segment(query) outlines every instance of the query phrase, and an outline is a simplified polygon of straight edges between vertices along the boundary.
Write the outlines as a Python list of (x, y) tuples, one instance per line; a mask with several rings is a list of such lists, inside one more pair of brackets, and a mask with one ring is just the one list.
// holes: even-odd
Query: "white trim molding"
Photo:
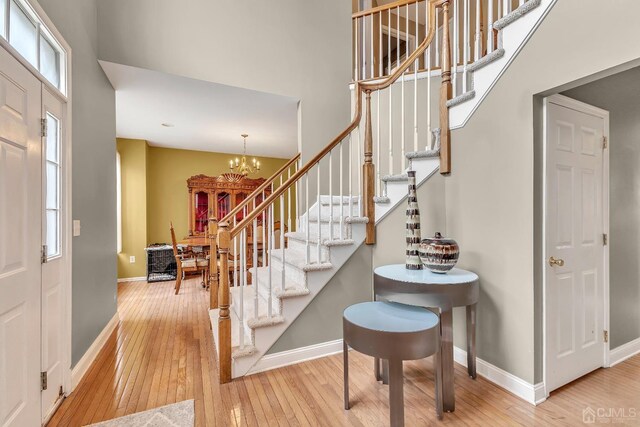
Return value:
[(640, 353), (640, 338), (636, 339), (610, 350), (609, 357), (610, 367), (620, 363)]
[(311, 345), (277, 353), (269, 354), (262, 357), (249, 371), (247, 375), (253, 374), (308, 361), (327, 356), (333, 355), (342, 352), (343, 348), (343, 339), (337, 339), (337, 340)]
[[(546, 400), (545, 388), (543, 383), (532, 384), (481, 359), (477, 358), (476, 363), (477, 374), (531, 404), (538, 405)], [(454, 360), (459, 364), (467, 367), (467, 352), (457, 347), (454, 347)]]
[(120, 320), (118, 312), (116, 312), (82, 357), (71, 370), (71, 389), (65, 392), (68, 395), (73, 391), (80, 382), (91, 366), (97, 356), (106, 343), (109, 337), (118, 325)]
[(148, 277), (144, 276), (140, 276), (140, 277), (121, 278), (119, 278), (117, 279), (117, 283), (129, 282), (140, 281), (146, 281)]

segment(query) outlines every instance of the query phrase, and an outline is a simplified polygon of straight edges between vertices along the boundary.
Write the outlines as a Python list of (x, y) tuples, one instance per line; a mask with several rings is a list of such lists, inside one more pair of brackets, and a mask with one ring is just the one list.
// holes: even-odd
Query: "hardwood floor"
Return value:
[[(118, 303), (121, 322), (77, 388), (63, 403), (48, 426), (80, 426), (188, 399), (195, 399), (196, 420), (197, 426), (303, 426), (312, 425), (335, 426), (383, 426), (388, 424), (388, 387), (375, 382), (372, 376), (372, 359), (354, 352), (350, 353), (351, 411), (342, 410), (342, 355), (337, 355), (242, 378), (225, 385), (218, 385), (215, 352), (207, 313), (208, 293), (199, 286), (199, 279), (191, 279), (184, 282), (179, 296), (173, 295), (173, 282), (150, 283), (136, 282), (118, 284)], [(445, 415), (443, 422), (437, 422), (433, 405), (433, 378), (430, 359), (405, 363), (405, 419), (408, 426), (446, 425), (487, 426), (582, 425), (583, 410), (588, 406), (592, 408), (626, 408), (627, 416), (634, 409), (638, 416), (624, 420), (627, 425), (640, 425), (640, 355), (609, 369), (601, 369), (554, 392), (546, 402), (534, 407), (482, 378), (470, 380), (462, 366), (456, 365), (456, 412)]]

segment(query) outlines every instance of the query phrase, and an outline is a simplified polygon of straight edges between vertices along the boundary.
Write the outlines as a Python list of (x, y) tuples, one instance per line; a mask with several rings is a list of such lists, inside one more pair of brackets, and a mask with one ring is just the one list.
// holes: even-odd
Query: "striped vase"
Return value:
[(420, 225), (420, 218), (419, 207), (417, 201), (416, 186), (415, 171), (408, 171), (408, 204), (406, 212), (406, 268), (412, 270), (420, 270), (424, 267), (419, 256), (419, 250), (421, 238)]

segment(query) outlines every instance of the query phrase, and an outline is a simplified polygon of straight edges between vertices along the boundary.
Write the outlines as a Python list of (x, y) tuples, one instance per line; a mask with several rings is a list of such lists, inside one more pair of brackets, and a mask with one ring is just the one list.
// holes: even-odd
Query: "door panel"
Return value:
[(40, 424), (40, 236), (41, 183), (40, 179), (41, 157), (40, 131), (41, 83), (2, 48), (0, 48), (0, 426), (31, 426)]
[(42, 265), (42, 372), (48, 372), (48, 389), (42, 392), (42, 419), (46, 420), (61, 401), (60, 390), (63, 384), (63, 361), (65, 357), (61, 343), (63, 342), (64, 314), (63, 284), (65, 279), (63, 274), (67, 255), (60, 237), (65, 235), (64, 184), (62, 170), (64, 166), (61, 155), (65, 132), (65, 105), (45, 88), (43, 89), (42, 116), (46, 121), (47, 132), (43, 140), (43, 173), (42, 179), (43, 191), (42, 228), (43, 244), (47, 244), (47, 262)]
[[(604, 286), (604, 251), (602, 239), (604, 228), (603, 195), (603, 161), (602, 144), (605, 122), (603, 117), (598, 117), (585, 107), (581, 111), (579, 103), (570, 103), (571, 108), (559, 101), (555, 104), (552, 100), (547, 102), (546, 113), (546, 145), (545, 280), (545, 313), (546, 331), (545, 366), (547, 391), (553, 390), (603, 365), (604, 357), (604, 344), (603, 335), (604, 325), (603, 308)], [(564, 263), (549, 264), (550, 257), (561, 259)]]

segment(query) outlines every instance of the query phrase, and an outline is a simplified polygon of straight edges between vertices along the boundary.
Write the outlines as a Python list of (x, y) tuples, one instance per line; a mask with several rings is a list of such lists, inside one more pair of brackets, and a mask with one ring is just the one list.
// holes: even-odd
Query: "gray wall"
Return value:
[(116, 272), (115, 241), (116, 237), (115, 154), (115, 93), (97, 61), (97, 6), (95, 0), (40, 0), (39, 2), (56, 27), (71, 46), (73, 52), (72, 77), (73, 201), (72, 217), (81, 221), (82, 229), (81, 236), (73, 238), (72, 360), (73, 367), (116, 312)]
[[(618, 42), (621, 40), (636, 40), (640, 34), (636, 19), (640, 12), (640, 2), (629, 0), (610, 2), (605, 9), (599, 0), (559, 0), (543, 22), (464, 127), (452, 132), (452, 174), (445, 179), (446, 233), (460, 242), (461, 251), (460, 267), (476, 271), (481, 279), (481, 295), (478, 311), (478, 357), (530, 383), (542, 380), (541, 363), (542, 347), (535, 342), (539, 335), (541, 309), (535, 297), (541, 285), (535, 272), (535, 236), (534, 127), (534, 95), (544, 92), (640, 58), (640, 44)], [(455, 317), (454, 335), (457, 341), (466, 336), (459, 318)], [(602, 22), (617, 22), (605, 31), (593, 31), (602, 27)], [(566, 25), (570, 21), (581, 25)]]
[(350, 102), (348, 86), (351, 75), (351, 3), (343, 0), (306, 1), (294, 0), (254, 1), (220, 0), (193, 0), (185, 3), (172, 0), (108, 0), (98, 2), (99, 30), (99, 59), (214, 82), (292, 97), (301, 101), (302, 159), (309, 159), (347, 126), (350, 119)]
[(640, 92), (640, 68), (635, 68), (568, 91), (562, 94), (601, 108), (610, 112), (610, 265), (610, 346), (614, 348), (640, 337)]

